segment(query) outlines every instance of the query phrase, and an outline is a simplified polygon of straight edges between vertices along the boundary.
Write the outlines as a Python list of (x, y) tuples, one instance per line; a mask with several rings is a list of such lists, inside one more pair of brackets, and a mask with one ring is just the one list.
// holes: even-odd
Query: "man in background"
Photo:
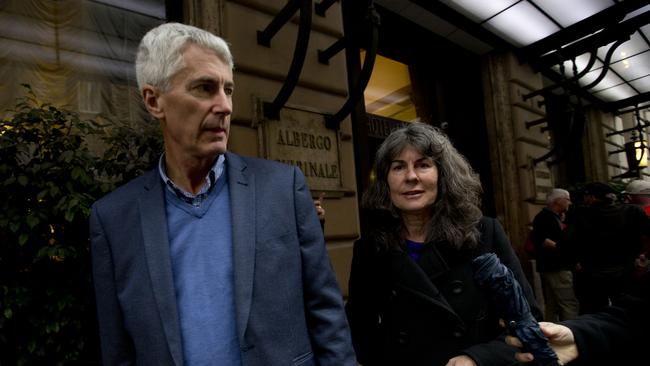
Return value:
[[(642, 207), (646, 215), (650, 216), (650, 181), (640, 180), (634, 180), (629, 182), (624, 192), (628, 203)], [(643, 242), (643, 247), (640, 254), (635, 261), (635, 272), (637, 277), (646, 273), (650, 267), (650, 238), (644, 235)]]
[(633, 284), (634, 262), (641, 250), (644, 236), (650, 234), (650, 220), (639, 206), (616, 202), (616, 194), (612, 187), (604, 183), (594, 182), (585, 186), (584, 199), (587, 206), (574, 215), (575, 223), (572, 238), (576, 245), (580, 270), (577, 277), (578, 295), (581, 313), (590, 313), (598, 311), (611, 304), (616, 297), (625, 292)]
[(533, 229), (531, 237), (533, 242), (537, 268), (541, 278), (545, 307), (545, 320), (550, 321), (565, 320), (575, 318), (578, 314), (578, 303), (574, 291), (572, 271), (576, 265), (575, 254), (568, 240), (562, 219), (571, 204), (570, 194), (567, 190), (557, 188), (550, 191), (547, 197), (547, 205), (535, 217), (533, 221)]

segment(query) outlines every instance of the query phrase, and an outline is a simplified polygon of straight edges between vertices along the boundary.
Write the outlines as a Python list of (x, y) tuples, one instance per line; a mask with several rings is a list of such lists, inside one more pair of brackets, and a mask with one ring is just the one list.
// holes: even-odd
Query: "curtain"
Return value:
[(104, 116), (110, 119), (128, 121), (147, 118), (141, 102), (135, 78), (134, 62), (139, 40), (150, 29), (165, 21), (165, 0), (0, 0), (0, 99), (0, 117), (5, 117), (7, 108), (13, 107), (17, 98), (23, 96), (25, 91), (21, 84), (29, 84), (40, 101), (79, 112), (84, 117)]

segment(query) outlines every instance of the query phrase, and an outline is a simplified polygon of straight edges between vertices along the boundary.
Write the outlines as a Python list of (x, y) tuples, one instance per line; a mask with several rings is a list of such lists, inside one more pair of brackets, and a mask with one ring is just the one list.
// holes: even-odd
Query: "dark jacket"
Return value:
[(604, 269), (621, 268), (632, 272), (634, 260), (640, 252), (643, 244), (642, 237), (650, 234), (650, 220), (639, 206), (624, 204), (608, 204), (600, 203), (576, 211), (574, 228), (571, 238), (575, 243), (578, 253), (578, 258), (585, 272), (596, 272)]
[(522, 272), (521, 267), (500, 224), (495, 219), (483, 218), (480, 223), (481, 241), (475, 250), (455, 250), (445, 243), (428, 243), (418, 265), (404, 252), (397, 249), (379, 250), (375, 243), (362, 240), (355, 243), (349, 290), (349, 298), (346, 308), (352, 332), (353, 342), (359, 362), (363, 365), (411, 365), (444, 366), (450, 358), (463, 354), (469, 355), (480, 365), (486, 366), (513, 365), (515, 350), (503, 342), (503, 330), (498, 325), (499, 313), (492, 305), (488, 295), (474, 283), (470, 259), (487, 251), (496, 253), (504, 264), (511, 269), (522, 286), (537, 318), (541, 315), (534, 300), (532, 291)]
[[(540, 272), (551, 272), (563, 270), (572, 270), (575, 266), (576, 261), (575, 254), (560, 221), (559, 217), (553, 211), (548, 208), (544, 208), (534, 217), (533, 224), (532, 239), (535, 250), (535, 258), (537, 262), (537, 270)], [(556, 248), (551, 248), (544, 247), (543, 243), (547, 238), (556, 242)]]
[(634, 291), (614, 299), (612, 306), (607, 307), (598, 313), (583, 315), (576, 319), (561, 322), (572, 330), (579, 353), (579, 358), (569, 365), (631, 365), (648, 364), (642, 362), (647, 359), (647, 346), (650, 341), (650, 318), (647, 313), (650, 308), (650, 273), (646, 273), (644, 277), (640, 279)]

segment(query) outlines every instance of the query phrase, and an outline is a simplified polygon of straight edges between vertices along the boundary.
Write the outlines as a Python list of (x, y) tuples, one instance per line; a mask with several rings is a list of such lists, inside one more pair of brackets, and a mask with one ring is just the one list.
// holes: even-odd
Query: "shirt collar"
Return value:
[(205, 181), (198, 193), (194, 194), (186, 191), (175, 184), (166, 174), (165, 159), (165, 153), (163, 152), (160, 157), (158, 166), (160, 175), (168, 190), (177, 195), (182, 200), (188, 203), (195, 205), (203, 200), (207, 196), (223, 173), (225, 165), (225, 155), (223, 154), (219, 155), (215, 160), (209, 172), (205, 177)]

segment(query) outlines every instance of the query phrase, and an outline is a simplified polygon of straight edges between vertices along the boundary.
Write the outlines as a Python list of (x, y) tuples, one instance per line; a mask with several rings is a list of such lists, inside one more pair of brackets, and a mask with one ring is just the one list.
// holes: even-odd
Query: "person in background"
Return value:
[[(628, 203), (637, 205), (643, 208), (646, 215), (650, 216), (650, 181), (640, 180), (634, 180), (629, 182), (624, 192)], [(635, 273), (639, 276), (647, 272), (650, 265), (650, 238), (644, 235), (643, 242), (643, 247), (640, 254), (635, 261)]]
[(531, 290), (507, 237), (498, 221), (483, 216), (480, 207), (481, 184), (476, 173), (440, 130), (422, 123), (413, 123), (391, 133), (378, 149), (374, 165), (376, 178), (363, 197), (363, 207), (368, 213), (368, 229), (354, 245), (348, 299), (346, 309), (359, 362), (364, 366), (381, 365), (413, 365), (442, 366), (511, 365), (515, 350), (503, 342), (504, 334), (498, 323), (499, 315), (488, 295), (475, 282), (470, 260), (481, 254), (493, 252), (511, 269), (523, 288), (537, 318), (542, 318)]
[(633, 281), (634, 263), (642, 247), (642, 236), (650, 234), (650, 220), (640, 207), (633, 205), (616, 203), (615, 192), (608, 184), (596, 182), (585, 185), (584, 194), (585, 202), (588, 206), (583, 208), (575, 213), (571, 240), (575, 243), (578, 255), (579, 269), (576, 278), (576, 284), (581, 313), (595, 312), (609, 305), (615, 297), (624, 292)]
[(93, 205), (90, 224), (93, 271), (103, 364), (271, 366), (302, 365), (355, 366), (356, 362), (340, 293), (328, 256), (310, 192), (299, 169), (284, 164), (240, 156), (227, 151), (234, 89), (232, 56), (224, 40), (208, 32), (188, 25), (167, 23), (150, 30), (140, 42), (136, 63), (138, 85), (148, 112), (159, 121), (164, 140), (164, 152), (157, 167), (105, 196)]
[(643, 208), (646, 215), (650, 216), (650, 181), (640, 180), (634, 180), (629, 182), (624, 192), (623, 192), (626, 196), (627, 202), (631, 204), (637, 205)]
[(324, 233), (324, 229), (325, 221), (326, 211), (323, 206), (323, 201), (325, 196), (325, 192), (321, 192), (318, 197), (318, 198), (313, 200), (314, 204), (320, 224), (323, 231)]
[(547, 206), (536, 215), (533, 221), (533, 230), (531, 236), (533, 242), (537, 269), (541, 277), (545, 308), (545, 320), (550, 321), (565, 320), (575, 318), (578, 314), (578, 303), (574, 291), (572, 271), (576, 264), (575, 254), (567, 237), (562, 218), (571, 204), (569, 191), (557, 188), (550, 191), (547, 197)]

